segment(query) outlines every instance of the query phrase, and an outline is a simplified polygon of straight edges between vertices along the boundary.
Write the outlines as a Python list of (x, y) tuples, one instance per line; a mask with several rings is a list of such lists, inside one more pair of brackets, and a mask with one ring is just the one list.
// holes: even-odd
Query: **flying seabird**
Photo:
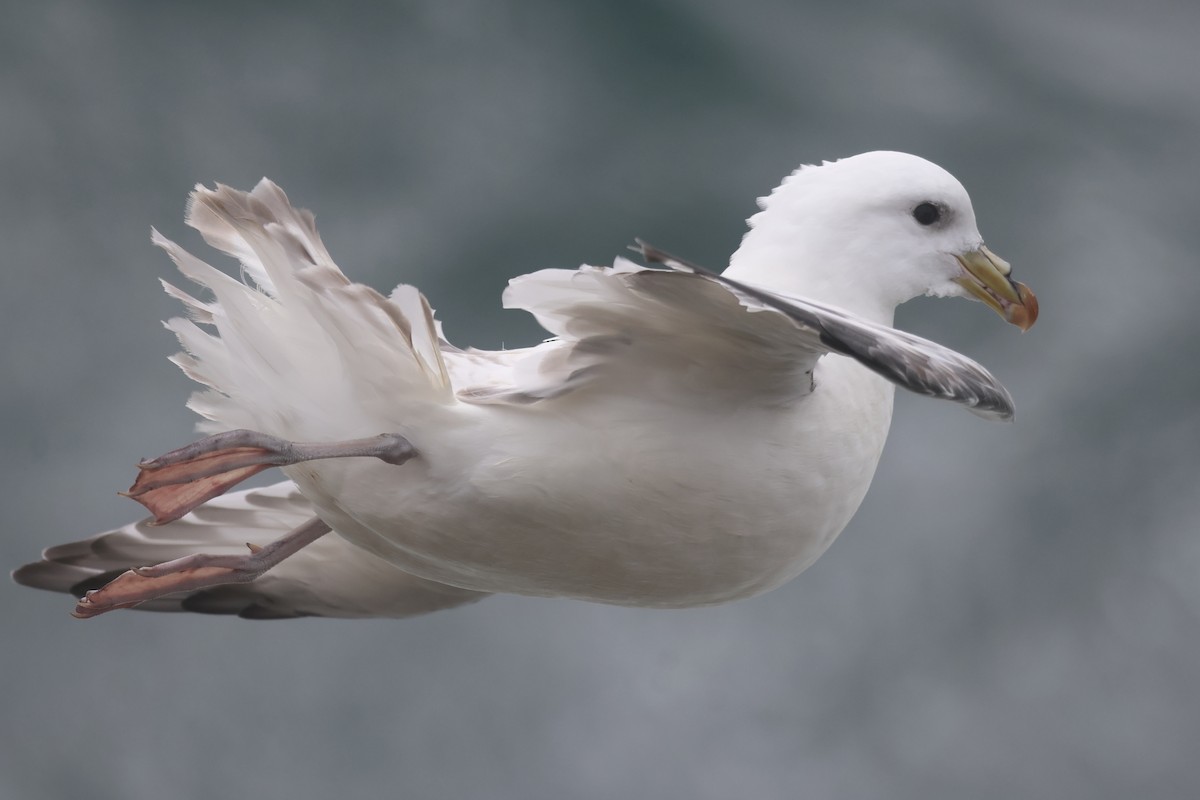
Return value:
[[(504, 592), (646, 607), (696, 607), (748, 597), (779, 586), (812, 564), (847, 525), (870, 485), (891, 420), (894, 385), (963, 404), (985, 418), (1011, 419), (1013, 400), (984, 368), (959, 353), (891, 327), (896, 306), (920, 294), (977, 298), (1024, 331), (1037, 319), (1037, 299), (983, 243), (967, 192), (949, 172), (912, 154), (874, 152), (798, 169), (765, 199), (727, 269), (717, 274), (640, 241), (635, 247), (649, 267), (618, 257), (611, 266), (543, 270), (511, 280), (503, 304), (530, 312), (553, 337), (531, 348), (495, 351), (460, 349), (447, 342), (423, 295), (404, 284), (387, 296), (347, 279), (325, 250), (310, 213), (293, 207), (281, 189), (265, 178), (252, 192), (197, 186), (186, 219), (209, 244), (241, 261), (241, 278), (230, 277), (153, 232), (184, 276), (209, 291), (203, 299), (163, 283), (188, 314), (166, 322), (184, 348), (173, 360), (204, 388), (189, 400), (208, 438), (144, 463), (130, 492), (154, 517), (86, 540), (54, 547), (13, 574), (24, 585), (75, 593), (79, 618), (123, 607), (233, 614), (249, 618), (411, 616)], [(280, 466), (288, 480), (264, 489), (229, 492), (241, 479), (272, 466)]]

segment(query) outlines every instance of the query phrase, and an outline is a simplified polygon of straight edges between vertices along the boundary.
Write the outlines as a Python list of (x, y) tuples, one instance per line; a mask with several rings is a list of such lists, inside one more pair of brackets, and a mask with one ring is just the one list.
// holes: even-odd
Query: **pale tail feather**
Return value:
[[(414, 577), (331, 533), (297, 552), (252, 583), (227, 585), (155, 599), (136, 607), (143, 610), (200, 612), (266, 619), (311, 616), (348, 617), (405, 617), (469, 603), (487, 595)], [(23, 585), (81, 596), (85, 590), (98, 588), (131, 567), (149, 565), (197, 553), (246, 555), (246, 542), (262, 546), (315, 515), (313, 509), (289, 481), (265, 488), (231, 493), (214, 500), (168, 526), (155, 526), (142, 521), (84, 540), (48, 548), (41, 561), (20, 567), (12, 577)]]

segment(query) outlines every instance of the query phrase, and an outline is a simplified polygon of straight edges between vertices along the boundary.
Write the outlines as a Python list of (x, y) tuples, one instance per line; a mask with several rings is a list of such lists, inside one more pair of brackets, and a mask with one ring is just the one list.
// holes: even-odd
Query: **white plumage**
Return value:
[[(188, 223), (243, 265), (242, 281), (221, 273), (154, 232), (183, 274), (212, 293), (209, 301), (167, 285), (189, 315), (166, 323), (184, 346), (175, 363), (206, 388), (189, 401), (207, 433), (243, 427), (291, 440), (332, 441), (398, 432), (419, 454), (401, 466), (364, 458), (311, 461), (284, 468), (290, 482), (265, 490), (229, 494), (165, 527), (137, 525), (57, 549), (15, 574), (25, 584), (80, 593), (126, 568), (199, 552), (236, 552), (246, 540), (261, 545), (316, 514), (335, 530), (247, 585), (215, 587), (150, 601), (145, 607), (240, 613), (245, 616), (405, 616), (505, 592), (654, 607), (694, 606), (748, 597), (791, 579), (821, 555), (851, 518), (869, 487), (890, 423), (893, 383), (967, 404), (988, 416), (1011, 416), (1009, 396), (984, 369), (956, 353), (890, 328), (895, 305), (918, 294), (977, 295), (1025, 328), (1037, 313), (1031, 292), (1008, 279), (1007, 265), (983, 249), (968, 195), (951, 175), (926, 161), (899, 153), (873, 153), (795, 172), (770, 196), (723, 278), (646, 247), (645, 255), (672, 268), (650, 270), (620, 259), (611, 267), (540, 271), (512, 281), (504, 305), (528, 310), (555, 338), (533, 348), (499, 352), (461, 350), (446, 343), (423, 296), (404, 285), (387, 297), (347, 280), (324, 249), (310, 213), (294, 209), (279, 188), (265, 179), (250, 193), (198, 187), (189, 206)], [(983, 252), (994, 261), (982, 281), (975, 269)]]

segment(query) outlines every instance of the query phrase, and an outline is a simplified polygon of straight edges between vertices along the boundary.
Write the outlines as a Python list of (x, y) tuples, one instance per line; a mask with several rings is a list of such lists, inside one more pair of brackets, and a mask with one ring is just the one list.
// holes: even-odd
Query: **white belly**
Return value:
[(618, 604), (672, 607), (717, 603), (762, 592), (795, 576), (824, 552), (857, 509), (874, 473), (890, 419), (892, 386), (849, 361), (829, 355), (822, 363), (817, 391), (789, 409), (677, 408), (595, 396), (522, 408), (460, 406), (441, 424), (407, 432), (421, 456), (398, 468), (367, 459), (314, 462), (287, 470), (339, 534), (418, 576), (474, 590), (569, 597)]

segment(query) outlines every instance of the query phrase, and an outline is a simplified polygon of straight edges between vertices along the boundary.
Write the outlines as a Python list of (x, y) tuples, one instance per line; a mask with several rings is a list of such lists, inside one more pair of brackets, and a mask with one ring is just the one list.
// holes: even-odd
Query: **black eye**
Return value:
[(921, 203), (914, 208), (912, 214), (913, 218), (920, 224), (924, 226), (932, 225), (940, 220), (942, 213), (940, 207), (932, 203), (927, 201)]

